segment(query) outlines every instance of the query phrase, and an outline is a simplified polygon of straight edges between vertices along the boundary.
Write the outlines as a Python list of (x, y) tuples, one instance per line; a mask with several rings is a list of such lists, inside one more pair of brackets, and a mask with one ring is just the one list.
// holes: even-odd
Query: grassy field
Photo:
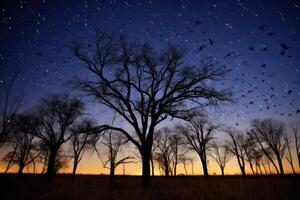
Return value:
[(160, 200), (203, 199), (208, 200), (212, 199), (225, 200), (247, 199), (251, 200), (256, 199), (266, 200), (273, 199), (300, 199), (300, 176), (248, 176), (244, 178), (240, 176), (227, 176), (223, 177), (217, 176), (212, 176), (208, 178), (200, 177), (186, 177), (182, 176), (174, 177), (154, 177), (152, 180), (152, 185), (151, 189), (144, 191), (140, 186), (141, 178), (132, 176), (116, 176), (114, 185), (109, 184), (109, 179), (107, 176), (89, 175), (78, 175), (74, 181), (72, 179), (70, 175), (59, 175), (51, 182), (46, 182), (42, 180), (40, 175), (24, 175), (20, 178), (15, 175), (0, 175), (0, 200), (18, 199), (43, 200), (105, 200), (118, 199), (137, 200)]

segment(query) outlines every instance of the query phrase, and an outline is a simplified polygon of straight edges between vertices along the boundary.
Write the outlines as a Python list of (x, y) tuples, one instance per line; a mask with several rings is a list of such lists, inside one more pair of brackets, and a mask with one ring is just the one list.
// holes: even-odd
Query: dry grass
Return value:
[(153, 177), (151, 189), (145, 191), (140, 187), (141, 177), (117, 176), (114, 185), (109, 184), (108, 177), (104, 176), (80, 175), (76, 177), (75, 181), (72, 180), (70, 175), (58, 175), (51, 183), (43, 181), (40, 175), (25, 175), (21, 178), (14, 175), (0, 175), (0, 199), (5, 200), (15, 199), (46, 200), (106, 200), (114, 199), (137, 200), (180, 200), (203, 199), (208, 200), (212, 199), (225, 200), (250, 199), (248, 200), (259, 199), (265, 200), (274, 199), (300, 199), (300, 176), (249, 176), (244, 178), (240, 176), (227, 176), (223, 177), (215, 176), (207, 178), (201, 177)]

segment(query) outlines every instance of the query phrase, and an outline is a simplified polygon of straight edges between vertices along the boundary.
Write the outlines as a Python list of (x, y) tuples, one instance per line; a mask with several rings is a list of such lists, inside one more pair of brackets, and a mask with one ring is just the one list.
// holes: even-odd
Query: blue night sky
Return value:
[[(9, 79), (14, 70), (20, 72), (15, 90), (16, 94), (24, 94), (24, 109), (29, 108), (37, 102), (40, 97), (53, 92), (67, 92), (71, 88), (64, 83), (77, 77), (88, 77), (89, 73), (83, 68), (72, 54), (68, 46), (74, 41), (83, 41), (91, 44), (97, 28), (110, 32), (125, 33), (131, 38), (149, 42), (159, 49), (169, 43), (184, 45), (189, 51), (189, 63), (196, 64), (204, 57), (212, 57), (221, 64), (225, 64), (232, 70), (222, 83), (226, 87), (233, 88), (234, 98), (238, 101), (234, 104), (226, 104), (218, 110), (211, 110), (211, 116), (226, 124), (240, 127), (247, 127), (249, 121), (255, 118), (273, 117), (287, 122), (299, 120), (300, 110), (300, 2), (288, 0), (243, 0), (211, 1), (205, 0), (191, 1), (187, 0), (173, 1), (144, 0), (139, 1), (127, 0), (93, 0), (89, 1), (59, 0), (31, 0), (25, 1), (1, 0), (0, 7), (0, 84)], [(88, 107), (88, 112), (100, 118), (110, 113), (103, 112), (101, 106), (90, 100), (86, 100)]]

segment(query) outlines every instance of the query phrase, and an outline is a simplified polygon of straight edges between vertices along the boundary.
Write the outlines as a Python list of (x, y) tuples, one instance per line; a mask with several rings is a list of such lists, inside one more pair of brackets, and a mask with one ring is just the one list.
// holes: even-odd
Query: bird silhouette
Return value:
[(196, 20), (195, 23), (196, 26), (198, 26), (202, 24), (202, 21), (200, 20)]
[(203, 49), (207, 46), (205, 45), (201, 45), (198, 49), (198, 51), (200, 51), (205, 50)]
[(290, 47), (285, 44), (286, 43), (282, 43), (280, 44), (281, 50), (280, 54), (283, 55), (285, 55), (287, 50), (290, 48)]
[(255, 50), (251, 45), (248, 49), (251, 51), (255, 51)]
[(214, 43), (214, 41), (213, 40), (209, 38), (208, 40), (210, 45), (212, 46)]
[(266, 26), (264, 23), (263, 25), (262, 25), (259, 27), (257, 28), (260, 30), (265, 30)]
[(267, 46), (263, 45), (261, 50), (263, 51), (267, 51)]

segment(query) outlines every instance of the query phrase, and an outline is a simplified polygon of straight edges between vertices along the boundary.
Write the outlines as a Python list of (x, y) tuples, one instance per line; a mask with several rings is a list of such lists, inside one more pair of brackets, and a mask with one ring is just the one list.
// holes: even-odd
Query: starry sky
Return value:
[[(162, 1), (154, 0), (92, 0), (88, 1), (60, 0), (0, 0), (0, 90), (3, 91), (1, 84), (9, 79), (14, 71), (18, 70), (19, 74), (15, 89), (16, 94), (24, 94), (24, 109), (28, 109), (37, 102), (39, 98), (54, 92), (66, 92), (70, 90), (66, 82), (77, 77), (88, 77), (89, 73), (84, 69), (72, 54), (68, 46), (75, 41), (83, 41), (92, 44), (96, 29), (128, 35), (128, 37), (148, 42), (159, 48), (169, 43), (185, 46), (189, 51), (189, 63), (197, 63), (203, 58), (210, 57), (227, 66), (232, 70), (221, 84), (233, 90), (236, 103), (223, 105), (219, 110), (212, 110), (211, 114), (212, 118), (233, 126), (244, 128), (249, 125), (249, 121), (255, 118), (273, 117), (289, 123), (299, 119), (300, 111), (300, 2), (289, 0), (229, 0), (225, 1), (217, 0), (171, 0)], [(103, 115), (101, 106), (90, 100), (86, 100), (89, 113), (98, 117), (100, 122)]]

